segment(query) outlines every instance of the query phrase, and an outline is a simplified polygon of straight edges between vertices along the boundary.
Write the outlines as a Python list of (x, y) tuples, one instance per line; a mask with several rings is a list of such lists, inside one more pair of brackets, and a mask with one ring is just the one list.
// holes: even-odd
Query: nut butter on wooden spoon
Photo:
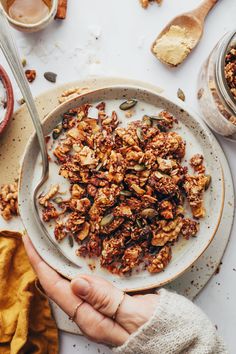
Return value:
[(182, 63), (196, 46), (199, 42), (202, 36), (204, 27), (204, 23), (205, 19), (209, 12), (214, 6), (218, 0), (204, 0), (199, 7), (194, 10), (190, 12), (185, 13), (176, 17), (164, 28), (155, 41), (152, 46), (151, 50), (155, 57), (165, 64), (166, 64), (172, 67), (175, 67)]
[(22, 23), (27, 24), (34, 24), (39, 22), (43, 19), (49, 14), (51, 7), (51, 0), (8, 0), (7, 3), (7, 12), (10, 17), (15, 20)]

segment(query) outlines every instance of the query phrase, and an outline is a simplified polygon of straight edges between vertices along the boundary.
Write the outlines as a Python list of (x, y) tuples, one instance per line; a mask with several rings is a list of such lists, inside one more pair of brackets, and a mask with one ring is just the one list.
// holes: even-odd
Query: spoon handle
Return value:
[(203, 22), (210, 11), (216, 4), (219, 1), (217, 0), (204, 0), (200, 5), (200, 6), (193, 11), (192, 10), (192, 14), (196, 17), (202, 22)]
[(12, 71), (16, 81), (19, 87), (24, 98), (29, 112), (35, 128), (42, 156), (43, 168), (42, 175), (46, 175), (48, 172), (48, 165), (49, 165), (47, 153), (47, 149), (41, 123), (37, 109), (32, 95), (30, 89), (29, 85), (26, 79), (18, 52), (12, 35), (10, 27), (3, 9), (0, 4), (0, 46), (5, 56)]

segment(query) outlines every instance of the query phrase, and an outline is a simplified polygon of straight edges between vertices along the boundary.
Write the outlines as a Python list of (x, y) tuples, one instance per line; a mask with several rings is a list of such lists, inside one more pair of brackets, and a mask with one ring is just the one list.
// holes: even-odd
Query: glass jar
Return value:
[(236, 31), (226, 34), (217, 44), (204, 64), (201, 69), (198, 82), (198, 91), (197, 96), (201, 111), (202, 111), (204, 120), (212, 130), (219, 134), (227, 137), (236, 141), (236, 99), (231, 92), (225, 77), (225, 58), (232, 46), (236, 46)]

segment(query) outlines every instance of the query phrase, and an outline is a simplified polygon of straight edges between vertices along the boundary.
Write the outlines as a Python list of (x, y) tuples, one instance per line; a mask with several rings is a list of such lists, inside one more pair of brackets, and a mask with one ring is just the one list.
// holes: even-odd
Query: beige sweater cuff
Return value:
[(140, 327), (139, 330), (132, 334), (127, 342), (122, 346), (113, 349), (113, 353), (132, 354), (181, 354), (226, 354), (227, 352), (225, 347), (221, 340), (218, 336), (215, 328), (203, 312), (189, 300), (184, 297), (168, 291), (162, 288), (158, 293), (159, 301), (156, 311), (147, 323)]

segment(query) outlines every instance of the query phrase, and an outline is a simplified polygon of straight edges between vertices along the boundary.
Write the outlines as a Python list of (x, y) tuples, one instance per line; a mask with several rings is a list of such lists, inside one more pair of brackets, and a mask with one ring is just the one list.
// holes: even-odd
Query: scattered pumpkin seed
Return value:
[(134, 99), (130, 99), (132, 100), (128, 100), (122, 103), (119, 107), (120, 109), (125, 111), (130, 109), (134, 107), (137, 103), (138, 101)]
[(212, 178), (211, 177), (210, 175), (206, 175), (207, 179), (205, 186), (205, 190), (207, 190), (209, 187), (211, 183)]
[(53, 203), (54, 202), (57, 204), (61, 204), (63, 201), (64, 200), (60, 197), (57, 197), (53, 199)]
[(202, 97), (204, 92), (204, 91), (203, 87), (202, 89), (201, 87), (197, 93), (197, 97), (199, 101)]
[(110, 214), (106, 214), (108, 215), (104, 216), (100, 223), (101, 226), (105, 226), (111, 223), (114, 219), (114, 215), (112, 213)]
[(143, 133), (141, 128), (139, 126), (136, 131), (138, 138), (141, 142), (144, 141)]
[(142, 119), (142, 121), (145, 125), (152, 126), (152, 122), (151, 118), (147, 115), (144, 115)]
[(19, 105), (23, 105), (25, 103), (25, 99), (24, 98), (20, 98), (22, 99), (17, 100), (17, 102)]
[(52, 134), (53, 138), (53, 139), (57, 139), (60, 135), (62, 132), (62, 124), (58, 124), (56, 128), (54, 129)]
[(156, 216), (157, 215), (157, 211), (156, 210), (151, 208), (146, 208), (148, 209), (144, 209), (140, 214), (142, 217), (147, 218), (152, 218)]
[(68, 241), (71, 248), (74, 246), (74, 240), (72, 235), (69, 235), (68, 237)]
[(45, 72), (44, 75), (45, 79), (50, 82), (55, 83), (57, 78), (57, 74), (56, 74), (52, 72)]
[(120, 193), (121, 195), (128, 196), (132, 196), (132, 192), (126, 190), (122, 190)]
[(134, 166), (133, 165), (133, 170), (138, 171), (136, 172), (143, 171), (146, 169), (146, 166), (143, 164), (138, 164)]
[(24, 68), (27, 64), (27, 62), (25, 58), (23, 58), (21, 62), (22, 62), (22, 65)]
[(185, 101), (185, 95), (182, 89), (179, 88), (177, 92), (177, 96), (180, 100)]

